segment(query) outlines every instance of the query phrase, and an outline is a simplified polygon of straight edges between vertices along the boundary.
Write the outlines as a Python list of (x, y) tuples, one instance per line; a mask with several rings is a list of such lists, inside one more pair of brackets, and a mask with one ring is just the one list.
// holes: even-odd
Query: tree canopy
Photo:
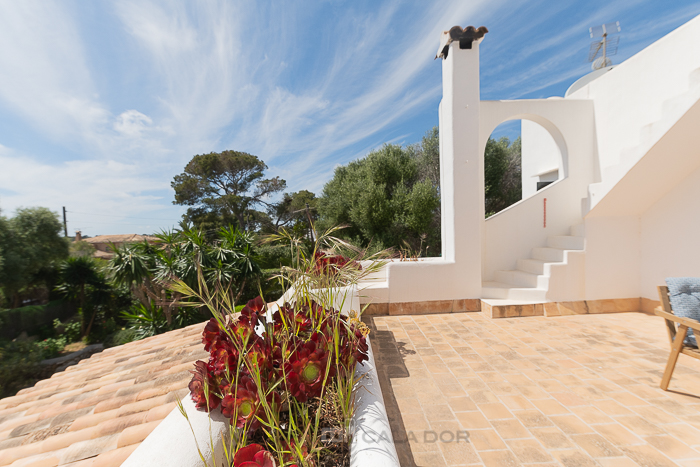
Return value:
[(398, 145), (387, 144), (380, 149), (369, 153), (366, 157), (337, 168), (332, 180), (325, 185), (319, 204), (319, 210), (324, 225), (349, 225), (343, 234), (366, 247), (372, 242), (381, 247), (409, 247), (413, 252), (429, 247), (428, 254), (439, 254), (440, 229), (439, 216), (434, 216), (440, 205), (439, 188), (430, 176), (432, 172), (428, 161), (432, 162), (434, 154), (430, 144), (437, 136), (437, 132), (431, 131), (419, 147), (404, 148)]
[(485, 185), (485, 211), (487, 217), (500, 211), (520, 200), (522, 195), (521, 166), (521, 137), (516, 138), (512, 143), (506, 136), (496, 140), (489, 138), (485, 151), (484, 173)]
[(9, 219), (0, 215), (0, 275), (0, 286), (6, 299), (11, 300), (11, 306), (16, 307), (20, 305), (21, 293), (33, 287), (46, 287), (58, 262), (68, 256), (68, 242), (60, 235), (64, 229), (57, 214), (44, 207), (18, 209), (15, 216)]
[(175, 192), (174, 204), (190, 206), (185, 217), (200, 227), (204, 225), (217, 226), (235, 223), (240, 229), (247, 230), (251, 223), (263, 223), (267, 216), (256, 208), (270, 205), (269, 196), (284, 190), (286, 182), (278, 177), (264, 179), (264, 173), (268, 166), (256, 156), (242, 152), (227, 150), (219, 153), (212, 152), (208, 154), (195, 155), (185, 168), (184, 172), (176, 176), (171, 184)]

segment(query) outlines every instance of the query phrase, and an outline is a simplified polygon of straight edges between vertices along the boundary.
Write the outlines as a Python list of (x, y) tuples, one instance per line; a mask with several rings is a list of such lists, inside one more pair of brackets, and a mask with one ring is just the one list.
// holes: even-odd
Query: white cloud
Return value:
[[(49, 164), (40, 162), (30, 157), (5, 147), (0, 147), (0, 188), (0, 207), (4, 215), (11, 215), (18, 207), (45, 206), (57, 212), (65, 205), (69, 211), (79, 213), (69, 215), (69, 226), (71, 230), (83, 228), (84, 233), (93, 235), (117, 230), (121, 233), (150, 231), (176, 224), (183, 209), (175, 206), (165, 210), (163, 205), (171, 199), (163, 199), (165, 194), (169, 195), (169, 183), (159, 175), (158, 168), (148, 167), (147, 163), (137, 164), (131, 163), (127, 164), (112, 160), (71, 161), (65, 163)], [(160, 220), (128, 220), (135, 216), (147, 219), (149, 216)]]
[[(311, 8), (288, 2), (262, 2), (123, 0), (94, 7), (113, 22), (108, 31), (91, 24), (95, 17), (65, 1), (0, 2), (0, 61), (0, 117), (20, 122), (61, 153), (75, 154), (72, 161), (54, 159), (51, 151), (0, 148), (0, 204), (5, 210), (20, 205), (79, 205), (85, 213), (100, 209), (123, 216), (139, 212), (161, 218), (182, 210), (171, 205), (170, 181), (194, 154), (231, 149), (257, 154), (270, 166), (270, 174), (287, 178), (290, 190), (308, 189), (319, 191), (338, 163), (346, 163), (388, 140), (409, 140), (400, 124), (422, 112), (436, 116), (441, 91), (440, 62), (433, 60), (440, 32), (456, 24), (487, 25), (491, 30), (482, 47), (482, 89), (504, 99), (534, 92), (584, 73), (586, 65), (570, 58), (585, 51), (580, 39), (591, 24), (608, 21), (631, 6), (618, 2), (569, 19), (562, 28), (551, 28), (552, 21), (569, 11), (545, 2), (457, 1), (407, 3), (396, 0), (380, 3), (369, 12), (354, 4), (339, 8), (322, 3)], [(669, 25), (697, 10), (679, 8), (657, 21)], [(0, 129), (0, 143), (11, 145)]]
[(144, 130), (148, 128), (153, 122), (151, 118), (138, 111), (131, 109), (133, 110), (128, 110), (119, 115), (114, 123), (114, 129), (118, 132), (129, 137), (140, 137)]

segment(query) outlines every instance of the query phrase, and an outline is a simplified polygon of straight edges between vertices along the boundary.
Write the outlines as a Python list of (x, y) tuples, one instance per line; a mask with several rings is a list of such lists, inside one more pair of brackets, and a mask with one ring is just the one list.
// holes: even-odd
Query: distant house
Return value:
[(92, 245), (95, 249), (94, 257), (104, 259), (111, 259), (113, 256), (112, 249), (112, 245), (119, 247), (125, 244), (134, 243), (140, 243), (144, 241), (153, 242), (159, 240), (155, 237), (136, 234), (108, 235), (103, 235), (85, 238), (80, 236), (80, 231), (76, 233), (75, 241), (83, 241)]

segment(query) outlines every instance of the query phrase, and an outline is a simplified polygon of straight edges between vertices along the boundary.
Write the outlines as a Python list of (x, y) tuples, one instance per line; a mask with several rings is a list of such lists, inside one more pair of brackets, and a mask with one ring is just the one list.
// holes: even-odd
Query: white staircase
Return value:
[(651, 147), (659, 141), (700, 98), (700, 68), (694, 70), (689, 74), (687, 88), (675, 96), (663, 102), (661, 106), (661, 118), (654, 122), (646, 124), (640, 128), (639, 141), (637, 145), (621, 150), (619, 163), (603, 169), (600, 182), (589, 185), (588, 190), (588, 196), (584, 201), (585, 211), (591, 211), (631, 169), (635, 165), (648, 153)]
[(547, 238), (547, 247), (532, 248), (531, 258), (517, 260), (517, 269), (508, 271), (497, 271), (495, 275), (495, 281), (482, 282), (482, 298), (508, 300), (523, 302), (545, 302), (553, 266), (565, 264), (569, 253), (573, 251), (582, 252), (585, 248), (584, 225), (580, 224), (571, 228), (570, 236), (551, 236)]

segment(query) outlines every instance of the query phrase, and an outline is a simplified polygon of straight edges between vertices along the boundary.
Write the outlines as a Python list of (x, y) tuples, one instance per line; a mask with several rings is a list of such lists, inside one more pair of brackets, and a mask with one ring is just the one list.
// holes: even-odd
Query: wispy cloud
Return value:
[[(645, 2), (609, 2), (584, 14), (584, 2), (573, 6), (564, 3), (513, 1), (368, 2), (299, 4), (293, 2), (122, 0), (85, 7), (77, 3), (27, 0), (0, 3), (0, 43), (11, 45), (0, 47), (0, 119), (11, 122), (21, 135), (0, 132), (0, 207), (7, 211), (21, 205), (73, 206), (74, 211), (122, 217), (120, 231), (137, 230), (128, 219), (136, 214), (164, 221), (140, 224), (146, 229), (180, 214), (183, 208), (172, 206), (171, 180), (194, 154), (233, 148), (260, 156), (270, 167), (270, 174), (285, 177), (291, 190), (308, 189), (319, 193), (338, 163), (345, 164), (386, 141), (417, 141), (428, 128), (405, 127), (423, 113), (436, 116), (441, 93), (440, 61), (433, 61), (440, 32), (456, 24), (487, 25), (491, 30), (482, 47), (482, 94), (490, 98), (537, 97), (584, 74), (588, 26), (617, 19), (624, 13), (641, 9)], [(654, 36), (697, 13), (696, 6), (671, 8), (647, 26)], [(629, 43), (642, 43), (637, 30), (631, 28)]]

